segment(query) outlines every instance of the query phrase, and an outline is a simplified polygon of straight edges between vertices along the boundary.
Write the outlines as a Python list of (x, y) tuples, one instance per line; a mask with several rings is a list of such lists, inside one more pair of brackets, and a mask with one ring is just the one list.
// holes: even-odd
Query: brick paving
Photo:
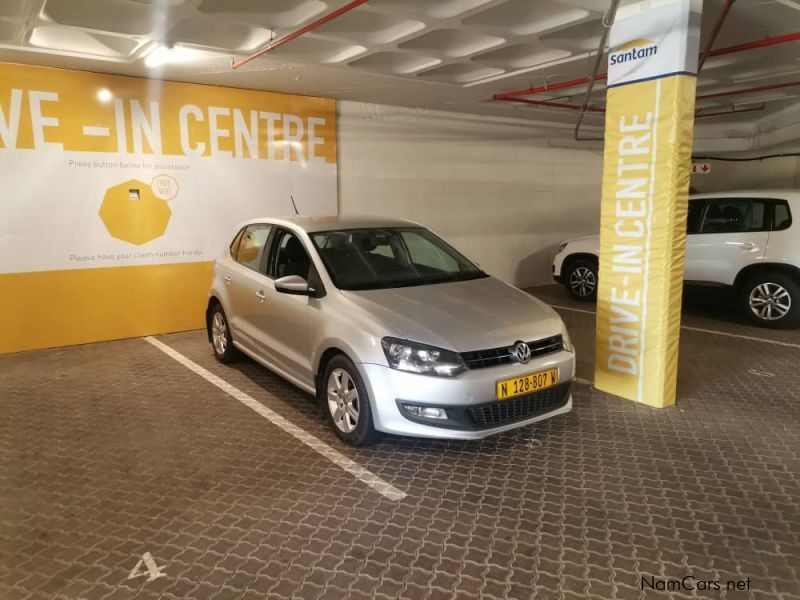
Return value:
[[(202, 331), (168, 335), (159, 339), (407, 493), (406, 499), (392, 502), (141, 339), (0, 356), (0, 599), (102, 600), (107, 599), (478, 598), (553, 599), (720, 598), (800, 599), (800, 349), (686, 330), (682, 332), (678, 407), (658, 411), (598, 392), (588, 385), (575, 386), (573, 413), (528, 428), (476, 442), (447, 442), (385, 437), (371, 449), (345, 448), (329, 430), (310, 397), (246, 358), (228, 367), (216, 363)], [(687, 309), (686, 325), (800, 344), (800, 331), (774, 332), (752, 328), (716, 309)], [(750, 580), (750, 591), (642, 591), (641, 577), (661, 580), (688, 576), (701, 580)], [(592, 379), (593, 314), (562, 310), (579, 352), (579, 378)], [(535, 292), (555, 305), (594, 310), (571, 302), (553, 285)], [(164, 574), (150, 581), (146, 565), (128, 579), (146, 551)]]

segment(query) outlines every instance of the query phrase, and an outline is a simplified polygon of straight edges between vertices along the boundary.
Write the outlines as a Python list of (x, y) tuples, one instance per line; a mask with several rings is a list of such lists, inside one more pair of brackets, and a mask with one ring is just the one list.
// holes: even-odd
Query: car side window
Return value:
[(774, 231), (779, 231), (787, 229), (792, 225), (792, 215), (788, 203), (784, 200), (775, 200), (773, 206), (773, 220), (771, 229)]
[(277, 235), (268, 271), (268, 275), (274, 278), (279, 278), (291, 275), (296, 275), (308, 280), (311, 269), (311, 263), (310, 258), (304, 246), (295, 234), (286, 230), (280, 230)]
[(271, 226), (263, 224), (257, 224), (246, 227), (240, 235), (235, 260), (244, 266), (256, 271), (260, 271), (260, 266), (269, 236)]
[(702, 211), (704, 204), (702, 200), (697, 199), (695, 200), (689, 200), (688, 206), (687, 227), (687, 234), (694, 234), (699, 232), (701, 219), (702, 215)]
[(700, 232), (704, 234), (767, 231), (766, 214), (766, 201), (755, 199), (726, 199), (724, 200), (710, 200), (707, 205)]
[(235, 261), (236, 259), (241, 239), (244, 232), (246, 228), (242, 228), (236, 235), (231, 243), (230, 248), (230, 255)]

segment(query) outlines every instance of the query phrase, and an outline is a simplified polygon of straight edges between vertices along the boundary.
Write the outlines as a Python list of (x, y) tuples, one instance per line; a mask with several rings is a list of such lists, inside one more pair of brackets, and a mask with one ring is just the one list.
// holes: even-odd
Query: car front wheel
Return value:
[(740, 296), (740, 302), (744, 311), (752, 322), (763, 327), (779, 329), (793, 328), (800, 326), (800, 285), (790, 277), (779, 273), (765, 273), (752, 278), (743, 286)]
[(588, 259), (579, 259), (569, 263), (565, 273), (564, 282), (571, 296), (576, 300), (589, 302), (595, 300), (597, 294), (598, 268), (596, 262)]
[(345, 355), (339, 355), (331, 359), (325, 369), (322, 381), (321, 398), (323, 408), (334, 431), (345, 442), (354, 446), (366, 446), (377, 440), (377, 433), (374, 428), (369, 398), (361, 377), (354, 364)]

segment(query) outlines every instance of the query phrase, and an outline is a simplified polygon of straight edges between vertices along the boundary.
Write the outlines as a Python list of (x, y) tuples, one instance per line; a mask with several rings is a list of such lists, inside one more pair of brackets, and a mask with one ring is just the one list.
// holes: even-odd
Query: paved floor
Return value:
[[(375, 447), (358, 451), (339, 444), (305, 394), (246, 359), (228, 368), (215, 362), (202, 332), (160, 336), (159, 340), (405, 493), (403, 500), (389, 499), (146, 341), (140, 339), (0, 356), (0, 599), (33, 598), (66, 600), (224, 598), (598, 598), (800, 598), (800, 332), (771, 332), (745, 326), (719, 307), (688, 307), (682, 336), (678, 407), (658, 411), (603, 394), (584, 384), (575, 388), (573, 413), (536, 426), (479, 442), (440, 442), (386, 437)], [(592, 306), (572, 303), (552, 285), (534, 292), (560, 308), (580, 353), (579, 376), (590, 381), (594, 315)], [(650, 591), (689, 574), (686, 584), (701, 589), (703, 580), (719, 581), (723, 591)], [(725, 591), (728, 580), (750, 590)]]

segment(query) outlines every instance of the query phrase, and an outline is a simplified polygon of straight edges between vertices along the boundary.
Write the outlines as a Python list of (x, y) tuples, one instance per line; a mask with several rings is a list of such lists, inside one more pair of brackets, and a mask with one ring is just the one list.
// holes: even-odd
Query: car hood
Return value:
[(564, 241), (571, 244), (573, 243), (584, 242), (598, 242), (600, 236), (599, 232), (594, 234), (591, 234), (569, 239)]
[(555, 311), (539, 300), (524, 292), (493, 277), (465, 281), (368, 291), (341, 291), (344, 296), (386, 330), (385, 334), (461, 352), (507, 346), (519, 340), (530, 341), (559, 334), (562, 326), (561, 319)]

